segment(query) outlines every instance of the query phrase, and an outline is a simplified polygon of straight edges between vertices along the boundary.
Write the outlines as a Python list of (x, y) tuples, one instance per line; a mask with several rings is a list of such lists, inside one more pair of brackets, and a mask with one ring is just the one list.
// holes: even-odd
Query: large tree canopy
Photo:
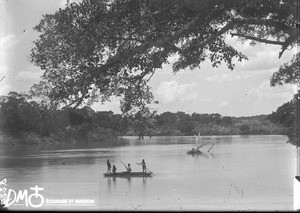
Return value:
[(248, 58), (226, 42), (226, 35), (229, 35), (258, 42), (260, 42), (282, 46), (279, 57), (283, 54), (285, 50), (293, 47), (299, 43), (299, 17), (297, 13), (299, 6), (298, 0), (134, 0), (83, 0), (82, 3), (68, 3), (65, 9), (61, 9), (54, 14), (46, 15), (35, 28), (40, 34), (39, 38), (34, 42), (30, 60), (44, 71), (41, 82), (32, 87), (32, 93), (36, 95), (45, 95), (55, 105), (78, 107), (83, 104), (89, 104), (98, 99), (104, 101), (113, 96), (122, 97), (121, 110), (125, 113), (129, 113), (135, 108), (141, 110), (153, 100), (148, 82), (156, 70), (160, 68), (172, 58), (174, 73), (188, 67), (192, 69), (199, 67), (205, 59), (211, 60), (212, 66), (217, 66), (224, 62), (230, 70), (234, 68), (234, 57), (239, 61)]

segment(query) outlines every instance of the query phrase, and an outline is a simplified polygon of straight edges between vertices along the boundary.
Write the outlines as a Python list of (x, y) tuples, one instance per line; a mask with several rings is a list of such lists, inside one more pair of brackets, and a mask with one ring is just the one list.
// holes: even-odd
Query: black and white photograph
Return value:
[(300, 211), (300, 42), (300, 0), (0, 0), (0, 211), (200, 211)]

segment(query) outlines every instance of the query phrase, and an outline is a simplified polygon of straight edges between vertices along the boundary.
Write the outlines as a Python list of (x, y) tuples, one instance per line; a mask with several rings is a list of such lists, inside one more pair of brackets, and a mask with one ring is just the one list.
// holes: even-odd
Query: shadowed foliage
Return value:
[(210, 60), (214, 67), (224, 62), (230, 70), (234, 68), (234, 57), (240, 61), (248, 58), (226, 42), (226, 35), (234, 36), (243, 40), (248, 39), (257, 42), (280, 45), (282, 49), (279, 56), (283, 54), (286, 49), (294, 47), (299, 41), (298, 28), (298, 18), (299, 4), (297, 0), (233, 0), (229, 1), (221, 0), (125, 0), (115, 1), (101, 0), (97, 1), (89, 0), (83, 0), (82, 3), (68, 3), (65, 9), (61, 9), (53, 14), (45, 15), (35, 29), (41, 35), (34, 43), (31, 55), (31, 61), (45, 72), (40, 83), (32, 87), (32, 94), (47, 97), (52, 105), (69, 106), (77, 107), (83, 104), (90, 104), (96, 100), (107, 100), (114, 95), (122, 98), (121, 109), (124, 114), (135, 113), (144, 109), (153, 99), (148, 82), (157, 69), (161, 68), (164, 63), (168, 63), (171, 56), (174, 61), (172, 71), (177, 72), (188, 67), (192, 69), (199, 67), (204, 60)]

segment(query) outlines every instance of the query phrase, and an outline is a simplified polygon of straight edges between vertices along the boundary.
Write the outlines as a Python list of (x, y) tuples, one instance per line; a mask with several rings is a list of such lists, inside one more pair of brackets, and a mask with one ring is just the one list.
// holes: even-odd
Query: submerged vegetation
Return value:
[(283, 123), (275, 124), (270, 121), (276, 122), (274, 113), (270, 115), (263, 115), (248, 117), (237, 117), (223, 116), (217, 113), (209, 114), (200, 114), (196, 113), (188, 114), (181, 112), (174, 113), (170, 112), (165, 112), (161, 114), (151, 114), (151, 118), (147, 119), (142, 115), (137, 114), (133, 116), (123, 116), (119, 114), (115, 114), (111, 111), (107, 111), (97, 112), (89, 107), (84, 107), (80, 109), (68, 108), (59, 109), (48, 107), (41, 105), (34, 101), (28, 99), (26, 95), (12, 92), (5, 96), (0, 97), (0, 132), (1, 130), (0, 140), (13, 144), (20, 143), (28, 144), (37, 143), (89, 142), (100, 142), (109, 139), (114, 139), (121, 136), (128, 135), (135, 135), (141, 138), (145, 135), (151, 136), (158, 135), (192, 135), (200, 133), (203, 135), (230, 135), (271, 134), (289, 134), (288, 126)]

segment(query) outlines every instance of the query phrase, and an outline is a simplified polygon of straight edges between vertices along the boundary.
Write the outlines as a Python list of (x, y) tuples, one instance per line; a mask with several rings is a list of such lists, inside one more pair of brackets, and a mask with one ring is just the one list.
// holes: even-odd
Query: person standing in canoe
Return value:
[(144, 160), (143, 158), (141, 163), (137, 163), (137, 164), (142, 165), (143, 172), (146, 172), (146, 165)]
[(107, 159), (107, 172), (111, 173), (111, 165), (109, 159)]

